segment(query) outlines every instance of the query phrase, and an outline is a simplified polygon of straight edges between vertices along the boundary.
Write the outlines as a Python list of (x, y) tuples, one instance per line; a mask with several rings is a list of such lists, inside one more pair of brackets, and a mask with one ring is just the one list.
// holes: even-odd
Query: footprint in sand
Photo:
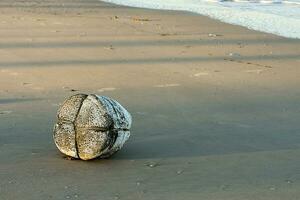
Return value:
[(118, 88), (109, 87), (107, 88), (103, 88), (96, 90), (99, 92), (113, 91), (117, 89)]
[(195, 77), (206, 76), (210, 74), (207, 72), (200, 72), (193, 75)]
[(263, 72), (264, 71), (266, 70), (259, 69), (255, 69), (253, 70), (247, 70), (244, 72), (249, 73), (254, 73), (259, 74)]
[(172, 83), (170, 84), (164, 84), (153, 86), (156, 87), (160, 88), (173, 87), (177, 87), (181, 85), (176, 83)]
[(7, 73), (11, 76), (16, 76), (20, 75), (20, 73), (9, 70), (5, 69), (2, 69), (1, 72), (3, 73)]
[(14, 76), (18, 76), (20, 74), (16, 72), (12, 72), (10, 73), (9, 74), (9, 75)]
[(36, 87), (32, 87), (30, 88), (34, 90), (41, 91), (45, 89), (43, 87), (35, 86)]

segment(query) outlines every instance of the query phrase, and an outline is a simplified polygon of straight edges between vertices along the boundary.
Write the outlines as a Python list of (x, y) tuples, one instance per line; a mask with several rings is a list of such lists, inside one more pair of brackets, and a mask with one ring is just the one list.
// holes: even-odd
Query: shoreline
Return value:
[[(150, 3), (146, 2), (137, 2), (129, 0), (124, 3), (124, 1), (114, 0), (103, 0), (103, 2), (111, 3), (115, 5), (128, 6), (134, 8), (139, 8), (159, 10), (189, 12), (193, 13), (228, 24), (241, 26), (251, 30), (272, 34), (287, 38), (296, 39), (300, 39), (300, 32), (298, 31), (300, 28), (300, 20), (295, 17), (281, 15), (286, 12), (282, 12), (275, 14), (270, 10), (258, 10), (248, 8), (243, 10), (238, 9), (234, 7), (221, 6), (215, 2), (199, 2), (196, 4), (187, 1), (185, 6), (179, 2), (175, 4), (166, 2), (163, 3), (154, 1)], [(261, 22), (256, 24), (253, 20), (254, 17), (256, 20)], [(272, 23), (269, 25), (270, 21)], [(281, 27), (285, 27), (284, 29)]]

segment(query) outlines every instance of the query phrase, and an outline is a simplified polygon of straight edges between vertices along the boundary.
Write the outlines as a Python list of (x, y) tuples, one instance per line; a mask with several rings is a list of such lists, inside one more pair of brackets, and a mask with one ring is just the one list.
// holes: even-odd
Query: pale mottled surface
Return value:
[(76, 95), (72, 96), (66, 100), (60, 108), (58, 112), (58, 119), (61, 121), (67, 121), (71, 123), (74, 123), (80, 108), (81, 108), (82, 103), (87, 96), (88, 95), (80, 94), (78, 95)]
[(62, 153), (75, 158), (78, 158), (78, 155), (76, 145), (76, 141), (74, 124), (70, 122), (66, 122), (64, 121), (56, 124), (55, 123), (54, 130), (54, 139), (55, 143), (58, 148)]
[(69, 156), (82, 159), (83, 160), (88, 160), (100, 157), (108, 157), (121, 149), (124, 144), (128, 139), (130, 135), (129, 130), (131, 126), (132, 120), (131, 116), (125, 108), (116, 101), (108, 97), (102, 96), (79, 94), (72, 96), (65, 101), (58, 112), (58, 121), (55, 125), (54, 132), (54, 140), (56, 145), (61, 152)]

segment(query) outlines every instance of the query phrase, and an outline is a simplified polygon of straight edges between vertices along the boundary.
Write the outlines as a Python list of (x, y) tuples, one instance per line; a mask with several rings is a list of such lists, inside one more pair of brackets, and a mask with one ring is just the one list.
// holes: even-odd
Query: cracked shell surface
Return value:
[(130, 131), (132, 120), (130, 113), (120, 104), (116, 101), (108, 97), (93, 95), (79, 94), (72, 96), (66, 100), (58, 111), (58, 122), (55, 124), (53, 137), (56, 145), (61, 152), (67, 155), (75, 158), (79, 158), (83, 160), (90, 160), (98, 157), (105, 158), (110, 156), (122, 148), (124, 144), (128, 139), (130, 135)]

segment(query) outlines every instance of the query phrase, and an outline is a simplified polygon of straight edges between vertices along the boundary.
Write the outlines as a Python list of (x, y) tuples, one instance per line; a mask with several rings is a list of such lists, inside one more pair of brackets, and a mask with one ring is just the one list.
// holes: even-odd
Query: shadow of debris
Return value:
[[(280, 94), (269, 92), (262, 96), (257, 89), (248, 93), (242, 91), (238, 94), (231, 94), (228, 91), (214, 99), (207, 99), (204, 91), (200, 92), (196, 90), (190, 89), (181, 90), (175, 87), (159, 92), (147, 91), (150, 95), (145, 94), (138, 99), (131, 98), (131, 102), (127, 106), (131, 112), (133, 117), (133, 126), (131, 130), (131, 137), (127, 142), (122, 150), (111, 158), (115, 160), (138, 159), (155, 159), (181, 157), (191, 157), (234, 154), (239, 153), (250, 153), (268, 151), (276, 151), (296, 149), (300, 148), (300, 141), (299, 124), (298, 120), (300, 116), (299, 96), (290, 93)], [(160, 100), (155, 100), (158, 96)]]

